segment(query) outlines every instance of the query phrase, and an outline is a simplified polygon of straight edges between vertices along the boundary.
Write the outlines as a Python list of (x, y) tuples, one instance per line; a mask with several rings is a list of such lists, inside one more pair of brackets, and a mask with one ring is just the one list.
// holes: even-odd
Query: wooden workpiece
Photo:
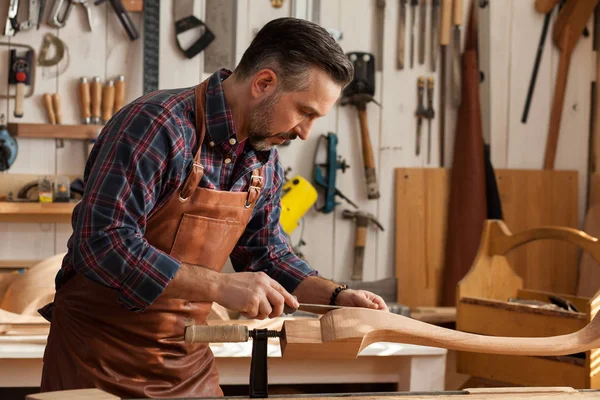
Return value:
[[(489, 336), (458, 331), (440, 327), (388, 312), (363, 308), (348, 307), (331, 311), (319, 318), (300, 320), (286, 320), (282, 324), (280, 341), (282, 356), (287, 358), (348, 359), (355, 359), (363, 349), (373, 343), (382, 342), (393, 342), (445, 348), (451, 350), (492, 354), (543, 356), (561, 356), (586, 351), (600, 347), (600, 318), (595, 318), (588, 324), (576, 332), (548, 337), (515, 337)], [(243, 333), (239, 326), (234, 329), (230, 325), (224, 324), (220, 327), (195, 325), (187, 327), (185, 337), (186, 342), (237, 341), (245, 341)]]
[(463, 332), (436, 326), (402, 316), (381, 311), (358, 308), (346, 308), (329, 312), (317, 321), (286, 321), (283, 325), (284, 336), (281, 340), (282, 353), (283, 357), (293, 357), (354, 358), (368, 345), (378, 342), (394, 342), (446, 348), (450, 350), (511, 355), (537, 355), (541, 356), (566, 355), (581, 352), (600, 347), (600, 318), (595, 318), (585, 328), (573, 333), (557, 336), (536, 338), (488, 336)]

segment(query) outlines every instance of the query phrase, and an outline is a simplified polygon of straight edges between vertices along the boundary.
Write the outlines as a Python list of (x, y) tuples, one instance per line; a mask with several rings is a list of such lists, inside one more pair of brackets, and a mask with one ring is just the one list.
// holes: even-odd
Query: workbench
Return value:
[[(396, 383), (398, 391), (439, 391), (444, 389), (447, 350), (439, 348), (386, 342), (375, 343), (364, 349), (356, 360), (289, 360), (282, 358), (279, 346), (275, 340), (268, 343), (268, 373), (270, 385), (360, 383)], [(0, 337), (0, 387), (38, 387), (41, 379), (42, 359), (45, 346), (46, 336), (8, 336)], [(220, 376), (220, 385), (247, 385), (249, 380), (250, 363), (252, 351), (252, 342), (239, 343), (215, 343), (210, 345), (215, 357)]]
[[(423, 400), (427, 399), (436, 400), (521, 400), (555, 400), (567, 398), (573, 400), (595, 400), (600, 399), (600, 390), (577, 390), (570, 387), (507, 387), (505, 388), (476, 388), (457, 391), (426, 392), (356, 393), (349, 394), (339, 393), (309, 395), (303, 394), (279, 396), (268, 396), (272, 398), (281, 398), (299, 400), (333, 400), (337, 399), (352, 400)], [(118, 397), (95, 389), (82, 389), (84, 390), (65, 391), (42, 393), (27, 396), (25, 400), (61, 400), (67, 398), (73, 400), (122, 400)], [(239, 396), (234, 398), (240, 400), (246, 400), (246, 397)], [(233, 397), (223, 397), (227, 399)]]

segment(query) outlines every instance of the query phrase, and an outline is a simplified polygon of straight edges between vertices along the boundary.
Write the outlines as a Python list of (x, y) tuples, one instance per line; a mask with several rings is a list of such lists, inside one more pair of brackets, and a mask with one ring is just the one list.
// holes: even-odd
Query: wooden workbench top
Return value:
[[(336, 398), (342, 398), (346, 400), (402, 400), (439, 399), (458, 400), (462, 399), (469, 400), (499, 400), (503, 399), (520, 400), (549, 400), (569, 398), (573, 400), (600, 399), (600, 391), (580, 391), (567, 387), (547, 387), (533, 388), (508, 387), (506, 388), (484, 388), (466, 389), (462, 391), (432, 392), (409, 392), (387, 393), (366, 393), (353, 395), (344, 393), (327, 395), (299, 395), (269, 396), (269, 398), (282, 398), (298, 400), (330, 400)], [(119, 398), (95, 389), (86, 389), (82, 390), (52, 392), (28, 395), (25, 400), (55, 400), (67, 398), (71, 400), (121, 400)], [(246, 400), (242, 397), (235, 397), (235, 399)]]

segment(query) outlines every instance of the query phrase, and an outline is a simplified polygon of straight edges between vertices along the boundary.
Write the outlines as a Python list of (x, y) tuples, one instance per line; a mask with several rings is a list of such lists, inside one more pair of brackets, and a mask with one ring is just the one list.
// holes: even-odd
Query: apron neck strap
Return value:
[(191, 172), (187, 177), (181, 190), (179, 197), (181, 201), (186, 201), (191, 195), (202, 179), (204, 169), (200, 161), (202, 145), (206, 133), (205, 116), (205, 97), (207, 82), (205, 81), (195, 87), (195, 108), (196, 121), (195, 121), (197, 136), (197, 150), (194, 156), (193, 165)]

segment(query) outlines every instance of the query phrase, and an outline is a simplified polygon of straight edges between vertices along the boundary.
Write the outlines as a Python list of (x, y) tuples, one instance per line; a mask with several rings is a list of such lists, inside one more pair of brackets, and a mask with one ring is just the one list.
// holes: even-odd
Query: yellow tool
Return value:
[(318, 198), (318, 194), (315, 188), (304, 178), (300, 176), (294, 176), (285, 183), (282, 189), (282, 196), (281, 200), (282, 208), (280, 222), (285, 233), (289, 236), (299, 225), (299, 221), (310, 208), (314, 205)]

